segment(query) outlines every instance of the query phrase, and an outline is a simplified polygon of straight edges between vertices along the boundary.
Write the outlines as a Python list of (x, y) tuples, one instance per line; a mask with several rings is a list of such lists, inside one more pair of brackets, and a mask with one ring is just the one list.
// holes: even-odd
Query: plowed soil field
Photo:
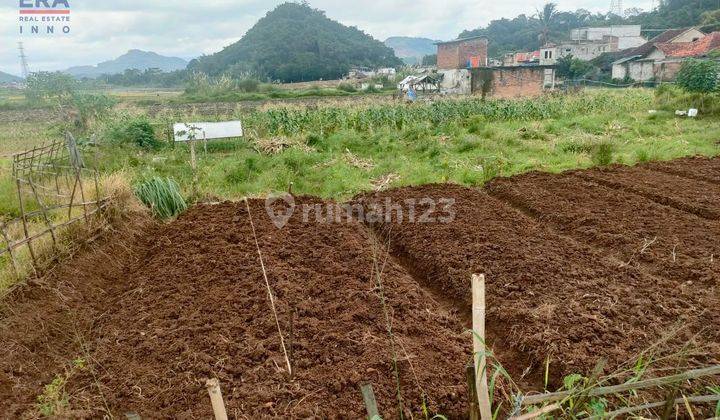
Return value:
[[(602, 357), (607, 359), (606, 374), (630, 367), (642, 352), (660, 358), (683, 353), (683, 368), (720, 363), (720, 219), (720, 159), (690, 158), (672, 162), (568, 172), (558, 175), (535, 173), (493, 181), (482, 190), (446, 184), (409, 187), (359, 196), (349, 204), (366, 210), (391, 204), (394, 217), (369, 220), (315, 218), (297, 209), (335, 205), (309, 197), (295, 197), (296, 210), (283, 228), (273, 224), (262, 200), (234, 203), (197, 205), (173, 222), (134, 221), (44, 276), (14, 290), (2, 302), (0, 318), (0, 418), (32, 417), (49, 408), (64, 417), (97, 417), (135, 412), (144, 417), (209, 418), (212, 412), (204, 383), (209, 378), (219, 378), (231, 418), (360, 418), (364, 411), (359, 385), (372, 382), (384, 419), (397, 417), (399, 393), (405, 412), (420, 416), (424, 404), (430, 412), (462, 419), (468, 406), (464, 366), (471, 360), (470, 311), (470, 277), (483, 272), (487, 279), (487, 338), (493, 354), (525, 392), (542, 390), (546, 362), (553, 388), (569, 373), (588, 374)], [(263, 267), (274, 297), (275, 313), (271, 308)], [(289, 375), (282, 345), (289, 351), (293, 374)], [(435, 210), (436, 219), (407, 218)]]

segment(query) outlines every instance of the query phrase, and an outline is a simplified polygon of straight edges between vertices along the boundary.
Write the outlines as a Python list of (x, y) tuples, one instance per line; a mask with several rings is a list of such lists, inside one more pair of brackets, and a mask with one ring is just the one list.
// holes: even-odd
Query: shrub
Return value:
[(144, 204), (150, 208), (154, 216), (163, 219), (165, 219), (176, 216), (186, 210), (187, 205), (180, 192), (180, 188), (176, 182), (169, 178), (153, 177), (142, 182), (135, 187), (135, 194)]
[(713, 60), (688, 59), (683, 63), (677, 77), (677, 84), (688, 92), (705, 93), (710, 93), (718, 90), (718, 80), (720, 77), (720, 63)]
[(238, 81), (237, 83), (237, 87), (240, 91), (249, 93), (253, 92), (257, 92), (259, 89), (260, 83), (258, 80), (250, 78), (246, 78)]
[(116, 143), (121, 143), (125, 144), (130, 143), (145, 149), (155, 149), (159, 148), (161, 144), (155, 136), (153, 127), (145, 117), (125, 119), (113, 123), (106, 131), (106, 136), (112, 141)]
[(348, 83), (340, 83), (337, 88), (339, 90), (346, 92), (352, 93), (357, 92), (357, 89), (352, 84)]
[(592, 159), (595, 164), (599, 166), (607, 166), (613, 162), (614, 146), (610, 143), (601, 143), (596, 145), (592, 153)]

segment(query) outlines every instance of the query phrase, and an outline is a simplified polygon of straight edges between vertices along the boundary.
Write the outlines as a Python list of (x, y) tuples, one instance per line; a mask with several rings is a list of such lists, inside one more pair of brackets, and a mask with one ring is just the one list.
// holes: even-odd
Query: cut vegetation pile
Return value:
[[(457, 418), (465, 416), (467, 401), (464, 372), (471, 355), (468, 327), (471, 273), (487, 274), (487, 330), (489, 347), (524, 392), (559, 388), (570, 373), (589, 375), (599, 360), (606, 357), (605, 374), (620, 372), (615, 383), (720, 363), (720, 305), (718, 257), (720, 253), (720, 164), (718, 159), (693, 158), (632, 168), (614, 167), (555, 175), (534, 173), (493, 181), (483, 190), (443, 184), (395, 189), (356, 198), (366, 208), (389, 201), (404, 214), (404, 224), (391, 219), (373, 223), (317, 221), (313, 212), (304, 223), (302, 205), (331, 204), (308, 197), (296, 197), (296, 210), (285, 227), (278, 229), (267, 216), (263, 200), (249, 201), (258, 245), (244, 202), (196, 206), (168, 225), (145, 225), (141, 236), (126, 235), (78, 257), (41, 281), (21, 288), (5, 299), (0, 327), (0, 391), (2, 418), (45, 412), (96, 417), (107, 411), (117, 416), (134, 411), (143, 416), (210, 417), (211, 411), (204, 380), (219, 377), (230, 416), (299, 418), (322, 417), (360, 418), (364, 412), (359, 384), (372, 382), (384, 418), (396, 418), (399, 388), (406, 411), (421, 417), (423, 399), (429, 411)], [(415, 218), (424, 213), (428, 200), (454, 199), (453, 222), (409, 223), (409, 199), (415, 200)], [(276, 325), (257, 250), (261, 252), (279, 321)], [(294, 370), (289, 379), (278, 324)], [(501, 379), (494, 390), (497, 399), (512, 389)], [(439, 204), (433, 216), (453, 216)], [(627, 395), (629, 405), (644, 402), (641, 397)]]

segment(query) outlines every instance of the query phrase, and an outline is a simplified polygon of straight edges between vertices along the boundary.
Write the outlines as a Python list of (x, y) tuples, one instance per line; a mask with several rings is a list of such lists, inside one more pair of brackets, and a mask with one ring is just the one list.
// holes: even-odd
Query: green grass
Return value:
[[(600, 90), (567, 97), (552, 96), (539, 99), (512, 101), (447, 100), (434, 103), (409, 105), (368, 103), (310, 108), (291, 106), (273, 106), (254, 111), (237, 110), (226, 115), (172, 117), (189, 121), (239, 119), (244, 121), (247, 136), (242, 139), (213, 141), (208, 144), (208, 153), (198, 146), (198, 182), (194, 190), (187, 144), (165, 145), (156, 150), (144, 150), (129, 144), (107, 142), (98, 150), (99, 165), (104, 172), (127, 171), (136, 182), (154, 177), (171, 177), (180, 185), (184, 196), (237, 199), (246, 196), (263, 196), (273, 191), (286, 191), (291, 182), (295, 193), (316, 195), (324, 198), (345, 199), (361, 192), (371, 190), (385, 179), (390, 179), (389, 187), (448, 181), (477, 187), (495, 176), (508, 176), (532, 170), (556, 172), (611, 163), (633, 164), (650, 160), (665, 160), (695, 154), (711, 156), (720, 154), (720, 121), (710, 117), (697, 119), (679, 118), (668, 112), (648, 113), (655, 105), (652, 90), (604, 91)], [(133, 118), (119, 111), (94, 128), (97, 133)], [(50, 131), (22, 125), (18, 130), (27, 130), (32, 139)], [(12, 187), (0, 181), (0, 194), (12, 201)], [(169, 124), (168, 115), (149, 119), (157, 127)], [(281, 144), (276, 153), (264, 152), (267, 142)], [(13, 205), (0, 209), (5, 214), (13, 214)]]
[(153, 177), (139, 183), (135, 188), (135, 194), (144, 204), (150, 208), (154, 216), (162, 219), (166, 219), (177, 216), (187, 208), (187, 204), (180, 193), (179, 187), (175, 181), (169, 178)]

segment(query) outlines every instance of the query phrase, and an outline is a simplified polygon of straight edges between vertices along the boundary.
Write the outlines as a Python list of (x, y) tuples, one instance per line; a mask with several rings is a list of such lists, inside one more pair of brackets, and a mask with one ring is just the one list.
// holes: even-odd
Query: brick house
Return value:
[(437, 67), (441, 70), (460, 69), (484, 67), (488, 65), (488, 39), (483, 36), (476, 36), (444, 42), (437, 42)]

